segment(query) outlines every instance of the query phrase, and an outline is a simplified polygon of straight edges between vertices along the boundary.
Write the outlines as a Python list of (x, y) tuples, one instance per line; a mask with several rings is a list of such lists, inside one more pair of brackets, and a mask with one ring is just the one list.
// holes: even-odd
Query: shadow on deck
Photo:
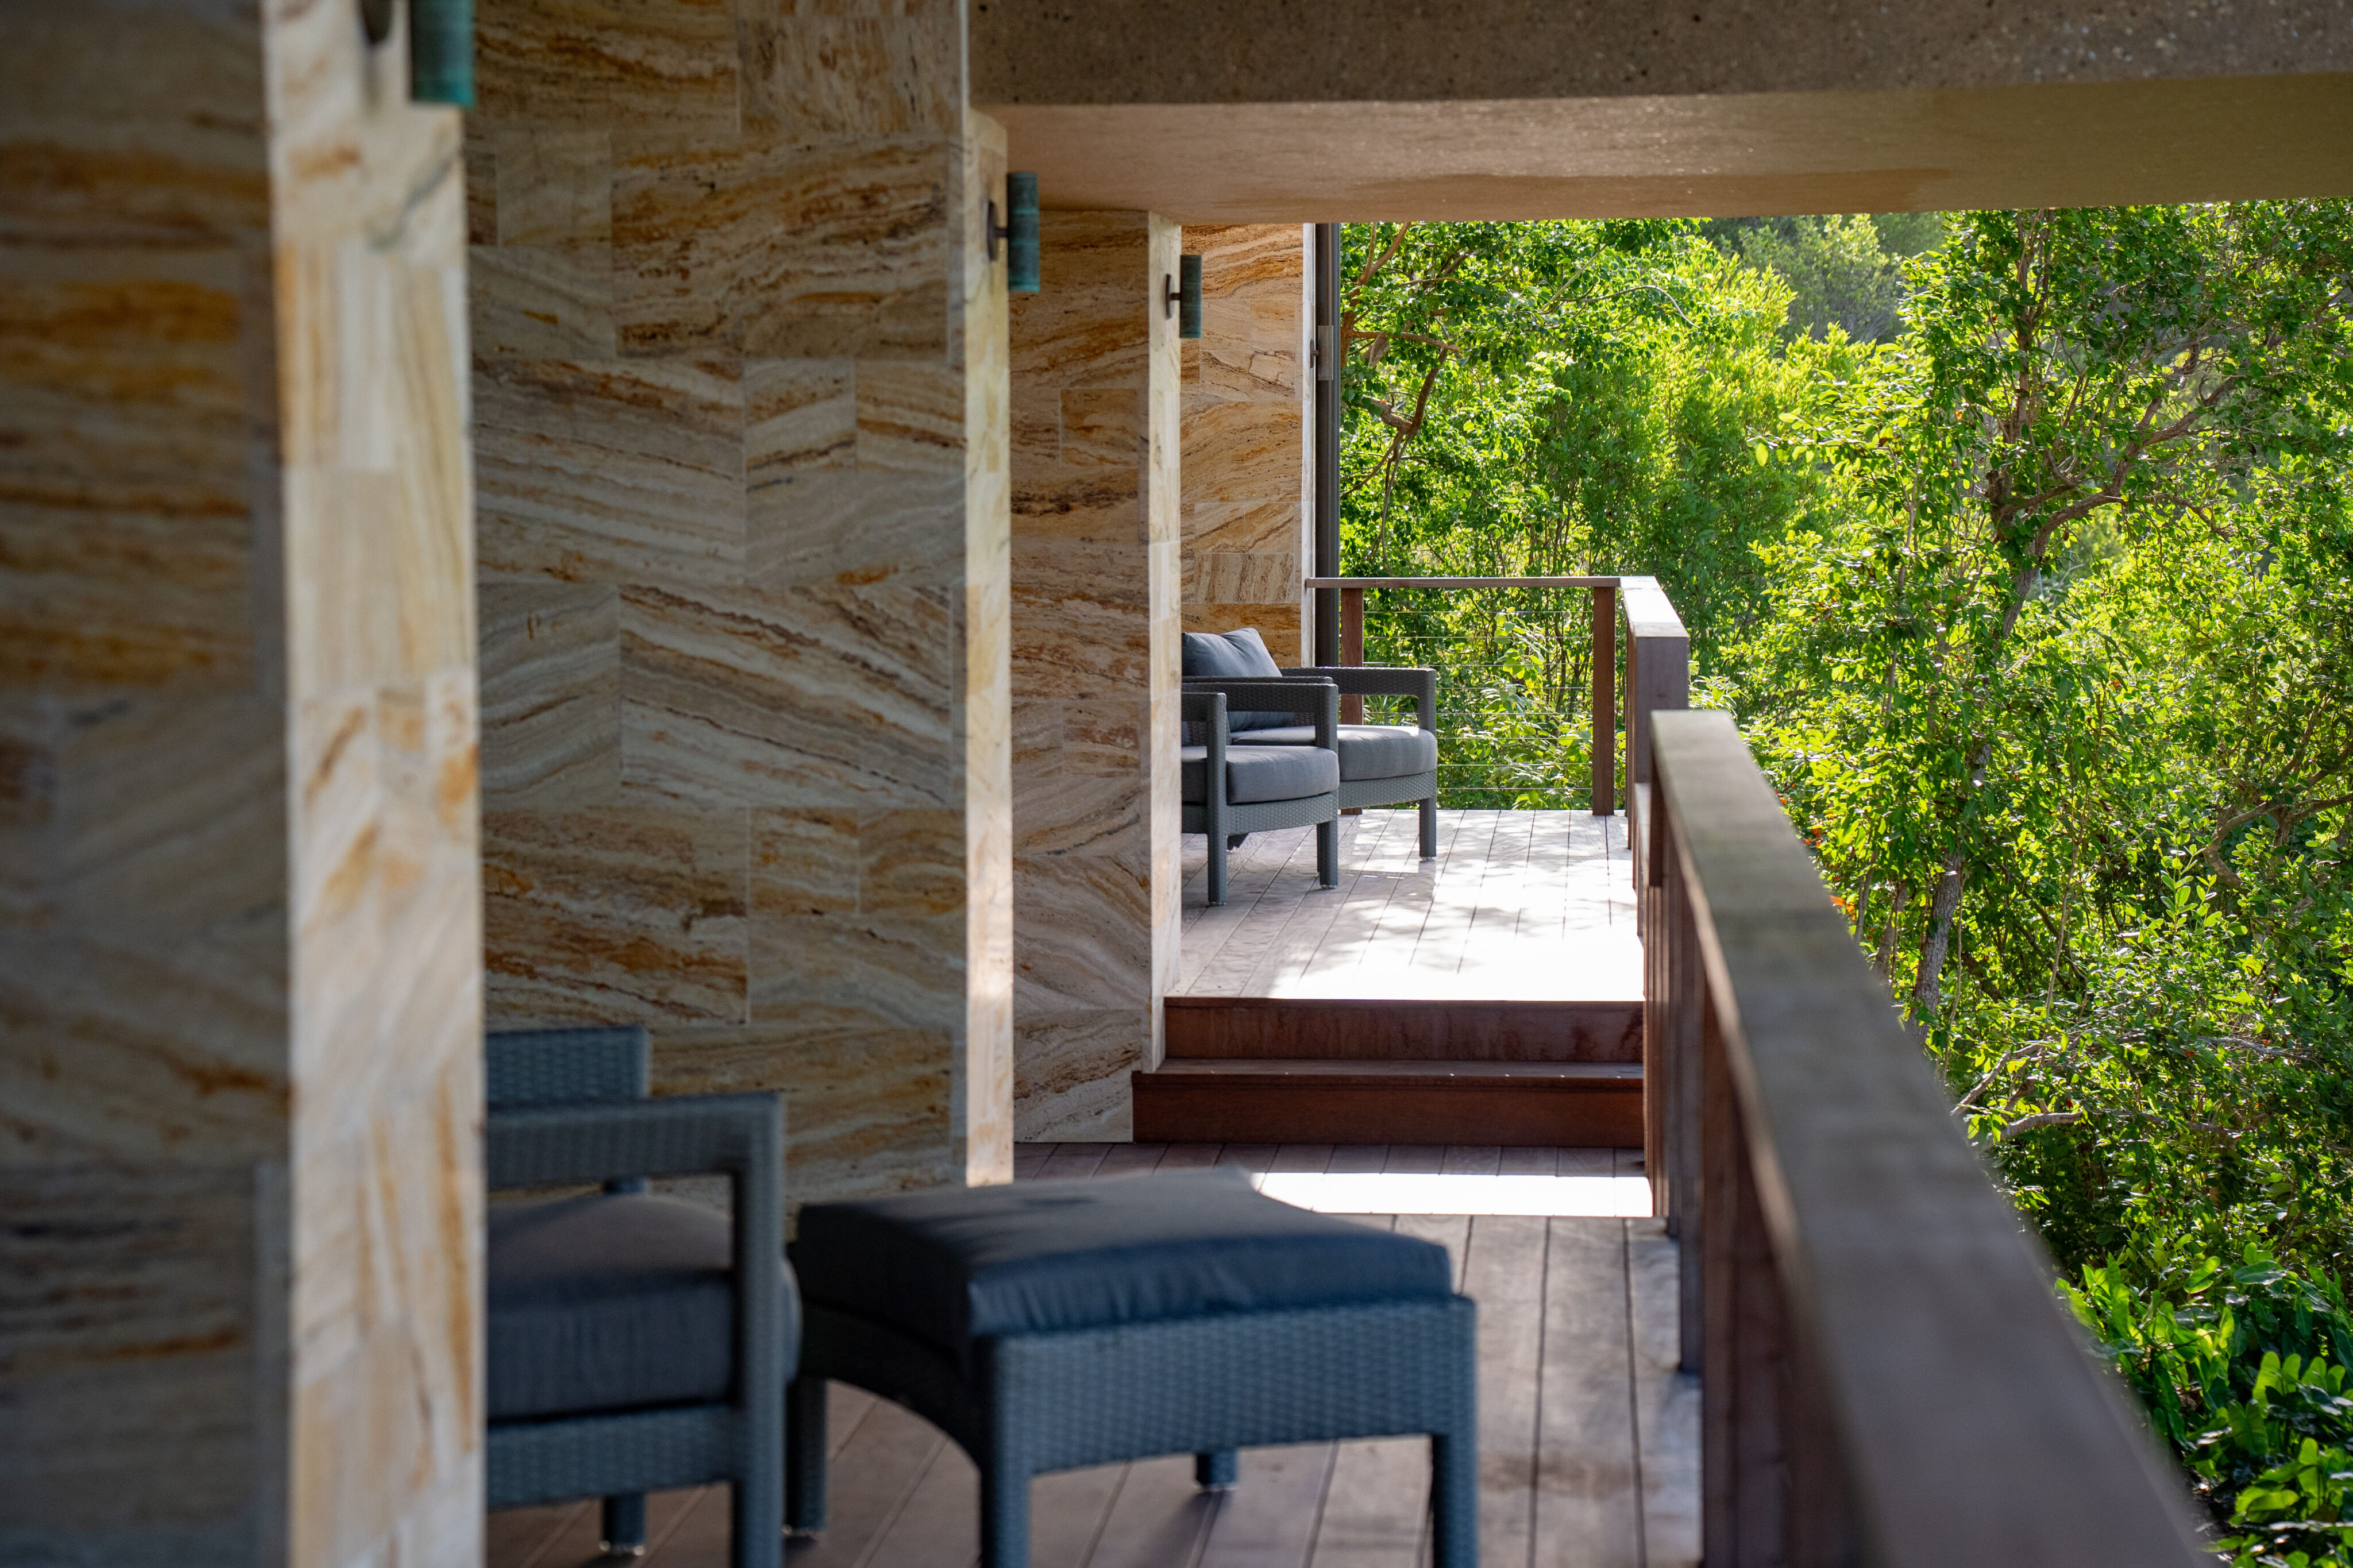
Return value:
[[(1499, 1568), (1684, 1568), (1698, 1562), (1698, 1383), (1677, 1373), (1676, 1249), (1657, 1220), (1507, 1215), (1364, 1215), (1364, 1221), (1445, 1244), (1461, 1289), (1480, 1302), (1481, 1563)], [(1244, 1450), (1238, 1489), (1221, 1496), (1196, 1490), (1188, 1455), (1053, 1474), (1033, 1483), (1033, 1568), (1411, 1568), (1427, 1562), (1427, 1440), (1403, 1437)], [(967, 1568), (977, 1560), (977, 1478), (972, 1463), (934, 1427), (897, 1406), (839, 1384), (832, 1389), (832, 1526), (822, 1538), (791, 1544), (792, 1568)], [(1611, 1173), (1629, 1158), (1605, 1150), (1103, 1144), (1023, 1145), (1019, 1176), (1118, 1176), (1160, 1168), (1229, 1163), (1279, 1175), (1358, 1170), (1456, 1174)], [(489, 1521), (488, 1568), (577, 1568), (596, 1559), (596, 1508), (586, 1503), (493, 1514)], [(724, 1487), (657, 1494), (650, 1505), (649, 1568), (721, 1568), (727, 1561), (729, 1507)]]

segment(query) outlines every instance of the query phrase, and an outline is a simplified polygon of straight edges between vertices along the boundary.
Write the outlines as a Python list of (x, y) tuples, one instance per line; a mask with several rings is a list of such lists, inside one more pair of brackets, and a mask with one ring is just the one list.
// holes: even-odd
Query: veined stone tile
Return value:
[(9, 1356), (0, 1384), (10, 1417), (0, 1425), (0, 1551), (17, 1561), (67, 1561), (95, 1536), (121, 1542), (126, 1499), (136, 1499), (140, 1533), (189, 1561), (250, 1558), (255, 1470), (274, 1434), (256, 1415), (272, 1406), (254, 1387), (273, 1349), (256, 1343), (268, 1320), (259, 1311), (256, 1239), (271, 1217), (258, 1211), (256, 1172), (249, 1163), (184, 1164), (118, 1160), (11, 1171), (0, 1185), (0, 1232), (7, 1240)]
[(851, 810), (754, 810), (751, 816), (750, 899), (752, 910), (765, 915), (849, 915), (858, 911), (861, 874), (859, 814)]
[(923, 14), (808, 14), (787, 0), (735, 0), (744, 72), (744, 111), (747, 129), (812, 137), (922, 132), (957, 134), (963, 112), (963, 31), (959, 16), (946, 7), (928, 7)]
[(609, 246), (531, 247), (471, 247), (470, 263), (472, 352), (477, 362), (502, 359), (545, 360), (576, 359), (612, 360), (617, 353), (612, 303), (612, 258)]
[(744, 363), (744, 379), (746, 407), (745, 458), (748, 486), (756, 490), (803, 468), (851, 468), (858, 463), (859, 427), (855, 363), (845, 360), (752, 360)]
[(835, 1020), (790, 1016), (738, 1028), (664, 1028), (653, 1034), (652, 1069), (657, 1094), (696, 1094), (784, 1090), (786, 1133), (786, 1196), (793, 1211), (806, 1204), (945, 1184), (962, 1179), (953, 1162), (950, 1134), (956, 1036), (947, 1029), (855, 1027)]
[(287, 931), (282, 909), (268, 908), (250, 916), (248, 929), (214, 932), (0, 933), (0, 1163), (11, 1165), (96, 1160), (194, 1163), (282, 1159), (288, 1112)]
[(957, 470), (880, 470), (818, 468), (774, 472), (754, 483), (747, 499), (748, 561), (746, 582), (765, 590), (849, 588), (871, 584), (914, 589), (947, 588), (961, 583), (974, 564), (967, 544), (967, 481)]
[(912, 1028), (960, 1034), (965, 1022), (965, 915), (961, 907), (945, 915), (898, 912), (812, 915), (756, 915), (751, 924), (751, 1019), (757, 1024), (794, 1019), (829, 1020), (838, 1027), (866, 1029)]
[(858, 820), (859, 910), (860, 915), (888, 919), (962, 917), (967, 892), (965, 856), (965, 817), (959, 809), (904, 809), (862, 814)]
[(742, 575), (744, 555), (743, 385), (734, 362), (719, 357), (574, 363), (503, 361), (477, 371), (473, 384), (480, 567), (484, 574), (658, 584), (731, 584)]
[(1183, 610), (1183, 630), (1225, 632), (1246, 625), (1258, 629), (1279, 665), (1300, 665), (1308, 662), (1303, 640), (1303, 616), (1297, 604), (1229, 605), (1187, 604)]
[(1031, 472), (1050, 475), (1061, 462), (1061, 391), (1052, 387), (1024, 384), (1011, 389), (1009, 403), (1009, 455), (1016, 490), (1021, 488)]
[(1187, 502), (1184, 507), (1183, 538), (1187, 555), (1212, 552), (1248, 554), (1304, 550), (1309, 510), (1296, 490), (1287, 494), (1278, 491), (1271, 500), (1238, 502)]
[(495, 1027), (572, 1022), (742, 1022), (746, 994), (747, 826), (744, 814), (634, 808), (588, 813), (488, 812), (483, 816), (484, 932), (489, 1015)]
[(1142, 390), (1064, 390), (1060, 395), (1060, 462), (1072, 466), (1106, 466), (1138, 469), (1150, 459), (1147, 395)]
[(1207, 605), (1293, 604), (1300, 594), (1303, 578), (1296, 554), (1290, 552), (1243, 553), (1211, 552), (1195, 556), (1186, 595), (1187, 601)]
[(1186, 502), (1240, 502), (1301, 495), (1303, 481), (1303, 411), (1297, 405), (1238, 402), (1198, 405), (1187, 410), (1181, 469)]
[[(1016, 384), (1075, 389), (1145, 388), (1149, 376), (1149, 350), (1145, 331), (1149, 296), (1132, 299), (1132, 310), (1108, 319), (1098, 291), (1082, 289), (1067, 296), (1054, 292), (1055, 250), (1049, 245), (1041, 256), (1041, 290), (1011, 302), (1011, 369)], [(1134, 294), (1145, 295), (1146, 236), (1139, 220), (1134, 232)]]
[(756, 357), (934, 360), (947, 353), (948, 272), (956, 143), (945, 137), (874, 137), (808, 142), (766, 139), (721, 150), (678, 150), (617, 145), (614, 205), (617, 308), (624, 353), (638, 354), (725, 344)]
[(963, 764), (952, 724), (960, 627), (946, 594), (883, 584), (876, 587), (687, 592), (630, 587), (621, 595), (625, 794), (706, 805), (764, 805), (786, 799), (816, 806), (950, 805), (961, 795)]
[[(1141, 701), (1149, 688), (1150, 662), (1147, 584), (1139, 581), (1141, 562), (1121, 563), (1109, 548), (1070, 542), (1039, 542), (1025, 538), (1016, 545), (1017, 582), (1012, 659), (1013, 691), (1020, 697), (1096, 698), (1114, 695)], [(1060, 542), (1084, 564), (1132, 565), (1124, 584), (1108, 570), (1092, 574), (1073, 570), (1069, 579), (1041, 581), (1030, 569), (1031, 559)]]
[(1040, 540), (1100, 540), (1141, 546), (1148, 534), (1149, 514), (1142, 469), (1099, 467), (1048, 470), (1043, 473), (1025, 466), (1011, 496), (1012, 529), (1016, 537)]
[(1199, 226), (1186, 229), (1186, 246), (1203, 256), (1205, 298), (1260, 297), (1291, 300), (1295, 308), (1303, 279), (1312, 242), (1301, 225)]
[(237, 249), (38, 256), (18, 247), (0, 260), (0, 328), (23, 347), (0, 372), (0, 679), (19, 689), (244, 688), (252, 677), (257, 612), (250, 567), (253, 491), (245, 348), (238, 338), (247, 258)]
[(1120, 772), (1088, 773), (1060, 767), (1024, 766), (1017, 777), (1016, 856), (1023, 861), (1040, 857), (1112, 854), (1133, 856), (1148, 837), (1149, 792), (1143, 773), (1145, 759), (1132, 755)]
[(620, 782), (619, 593), (615, 585), (486, 582), (480, 588), (482, 802), (489, 810), (574, 809), (612, 805)]
[(44, 872), (35, 921), (129, 938), (132, 931), (197, 932), (243, 921), (285, 899), (287, 784), (283, 704), (267, 695), (179, 700), (160, 697), (57, 704), (43, 755), (24, 786), (47, 793)]
[(606, 129), (546, 129), (527, 125), (495, 127), (496, 245), (502, 247), (578, 247), (611, 246), (611, 208), (612, 155), (610, 131)]
[(1302, 397), (1300, 353), (1302, 300), (1296, 293), (1289, 300), (1248, 299), (1218, 300), (1214, 310), (1205, 300), (1204, 318), (1216, 315), (1214, 337), (1208, 319), (1192, 393), (1197, 396), (1296, 401)]
[(877, 361), (860, 363), (854, 378), (857, 426), (856, 458), (859, 468), (962, 473), (965, 463), (965, 387), (964, 375), (944, 366)]
[(1114, 852), (1107, 847), (1102, 851), (1020, 856), (1016, 860), (1015, 903), (1022, 941), (1016, 955), (1017, 1000), (1021, 1011), (1134, 1005), (1140, 1015), (1149, 1004), (1151, 973), (1148, 859), (1145, 854)]
[(479, 15), (476, 26), (477, 116), (487, 124), (617, 131), (683, 141), (732, 139), (740, 132), (738, 54), (727, 0), (650, 0), (617, 6), (605, 0), (503, 0)]
[(1021, 1013), (1017, 1043), (1018, 1067), (1015, 1100), (1015, 1138), (1024, 1142), (1125, 1142), (1134, 1136), (1129, 1072), (1154, 1066), (1140, 1041), (1149, 1041), (1148, 1006)]
[(498, 244), (498, 226), (495, 138), (478, 115), (466, 115), (462, 149), (465, 163), (465, 192), (467, 224), (467, 242), (470, 247)]

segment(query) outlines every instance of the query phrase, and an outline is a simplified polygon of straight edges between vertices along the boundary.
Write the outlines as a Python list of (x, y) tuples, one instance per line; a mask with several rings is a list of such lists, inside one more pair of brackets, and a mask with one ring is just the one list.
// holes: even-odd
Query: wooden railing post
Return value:
[[(1339, 642), (1339, 663), (1345, 667), (1361, 667), (1363, 663), (1364, 639), (1365, 590), (1358, 585), (1341, 589), (1341, 624)], [(1340, 721), (1345, 723), (1363, 723), (1363, 699), (1360, 695), (1345, 695), (1340, 700)]]
[(1592, 590), (1591, 661), (1592, 665), (1591, 764), (1591, 813), (1599, 817), (1615, 813), (1616, 750), (1617, 731), (1616, 671), (1617, 590), (1613, 587), (1596, 586)]

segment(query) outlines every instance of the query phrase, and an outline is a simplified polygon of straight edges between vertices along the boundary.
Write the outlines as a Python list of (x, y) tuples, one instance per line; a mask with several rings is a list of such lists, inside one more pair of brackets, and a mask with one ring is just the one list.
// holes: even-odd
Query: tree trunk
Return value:
[(1915, 1020), (1925, 1025), (1931, 1020), (1941, 1004), (1940, 973), (1949, 952), (1952, 931), (1965, 880), (1965, 861), (1957, 855), (1947, 859), (1934, 895), (1915, 987), (1913, 1009)]

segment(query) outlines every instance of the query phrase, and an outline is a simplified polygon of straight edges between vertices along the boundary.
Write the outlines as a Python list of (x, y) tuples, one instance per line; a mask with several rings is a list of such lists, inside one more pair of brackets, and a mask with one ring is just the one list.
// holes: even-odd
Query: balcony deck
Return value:
[(1440, 810), (1436, 860), (1419, 860), (1416, 812), (1374, 808), (1340, 820), (1340, 885), (1329, 890), (1317, 887), (1312, 827), (1254, 834), (1231, 856), (1228, 903), (1214, 910), (1206, 904), (1206, 844), (1197, 836), (1185, 839), (1183, 976), (1176, 995), (1454, 1000), (1638, 1000), (1641, 973), (1625, 817), (1569, 811)]
[[(1498, 1568), (1683, 1568), (1698, 1562), (1698, 1384), (1676, 1373), (1676, 1247), (1651, 1219), (1412, 1214), (1364, 1219), (1447, 1245), (1461, 1289), (1480, 1302), (1479, 1384), (1482, 1457), (1482, 1563)], [(1426, 1562), (1427, 1446), (1421, 1439), (1387, 1439), (1245, 1450), (1237, 1489), (1221, 1497), (1197, 1492), (1182, 1455), (1042, 1477), (1033, 1490), (1033, 1568), (1413, 1568)], [(932, 1426), (902, 1409), (839, 1385), (834, 1389), (832, 1526), (822, 1539), (791, 1544), (792, 1568), (969, 1568), (977, 1554), (976, 1478), (969, 1460)], [(1610, 1173), (1627, 1168), (1630, 1155), (1608, 1150), (1031, 1144), (1019, 1151), (1018, 1175), (1111, 1177), (1166, 1167), (1230, 1163), (1271, 1173)], [(576, 1568), (596, 1559), (596, 1510), (586, 1503), (491, 1515), (489, 1568)], [(658, 1494), (651, 1500), (648, 1568), (724, 1568), (729, 1510), (724, 1488)]]

